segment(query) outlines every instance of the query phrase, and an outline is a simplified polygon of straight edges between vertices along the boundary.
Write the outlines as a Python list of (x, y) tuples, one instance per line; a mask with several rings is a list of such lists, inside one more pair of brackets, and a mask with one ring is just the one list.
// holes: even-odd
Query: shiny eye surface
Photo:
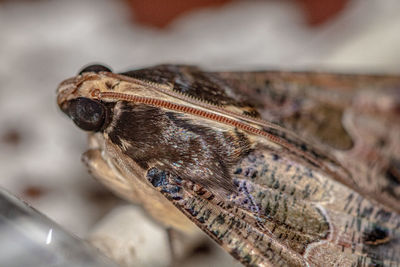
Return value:
[(97, 73), (102, 71), (107, 72), (111, 72), (113, 71), (109, 68), (103, 65), (98, 64), (95, 64), (84, 67), (79, 73), (80, 76), (83, 73), (89, 72), (93, 72)]
[(68, 108), (66, 112), (68, 115), (74, 122), (78, 127), (84, 130), (89, 131), (98, 131), (102, 128), (106, 118), (106, 107), (99, 101), (81, 97), (70, 101)]

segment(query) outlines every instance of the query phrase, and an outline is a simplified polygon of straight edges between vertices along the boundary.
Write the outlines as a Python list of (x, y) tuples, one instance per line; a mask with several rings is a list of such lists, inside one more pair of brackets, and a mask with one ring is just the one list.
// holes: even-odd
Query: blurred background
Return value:
[[(110, 251), (125, 260), (126, 254), (139, 254), (137, 244), (154, 249), (154, 241), (160, 246), (168, 245), (163, 231), (157, 236), (160, 226), (155, 224), (145, 231), (129, 230), (122, 227), (127, 218), (150, 225), (149, 219), (138, 207), (130, 207), (112, 195), (90, 177), (80, 160), (81, 155), (86, 149), (86, 135), (57, 109), (55, 90), (60, 81), (77, 74), (84, 65), (95, 62), (105, 63), (117, 72), (162, 63), (181, 63), (198, 65), (209, 70), (251, 70), (272, 69), (295, 70), (318, 70), (366, 73), (400, 73), (400, 1), (396, 0), (260, 0), (256, 1), (208, 0), (165, 1), (159, 0), (40, 0), (12, 1), (0, 0), (0, 186), (22, 198), (70, 232), (82, 238), (91, 240), (111, 249), (104, 236), (113, 242), (128, 232), (133, 235), (138, 232), (144, 236), (121, 241), (135, 249), (136, 253)], [(204, 264), (218, 266), (233, 266), (234, 260), (214, 247), (203, 249), (182, 260), (182, 266), (200, 266)], [(169, 265), (169, 256), (159, 252), (162, 261), (148, 265)], [(144, 234), (148, 230), (153, 236)]]

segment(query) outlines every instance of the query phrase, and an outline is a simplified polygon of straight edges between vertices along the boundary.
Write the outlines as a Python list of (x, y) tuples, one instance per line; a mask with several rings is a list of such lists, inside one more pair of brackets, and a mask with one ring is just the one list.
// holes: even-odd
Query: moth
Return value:
[(400, 76), (267, 71), (245, 72), (207, 72), (193, 66), (162, 65), (115, 74), (105, 66), (93, 65), (83, 69), (77, 76), (63, 81), (58, 88), (57, 102), (62, 111), (68, 115), (77, 126), (89, 134), (89, 150), (82, 156), (91, 173), (114, 191), (125, 198), (142, 204), (150, 214), (168, 226), (189, 230), (191, 220), (234, 257), (247, 266), (400, 266)]

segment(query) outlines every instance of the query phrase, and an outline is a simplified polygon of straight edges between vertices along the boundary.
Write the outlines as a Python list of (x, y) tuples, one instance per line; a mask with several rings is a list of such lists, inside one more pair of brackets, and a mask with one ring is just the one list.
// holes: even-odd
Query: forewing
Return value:
[(251, 266), (305, 266), (305, 262), (298, 255), (283, 244), (277, 241), (271, 233), (265, 231), (262, 225), (252, 213), (244, 210), (239, 207), (230, 205), (224, 201), (215, 198), (217, 197), (199, 185), (184, 181), (178, 177), (156, 168), (151, 168), (148, 173), (147, 178), (162, 194), (212, 238), (234, 257), (246, 265)]
[(399, 266), (400, 259), (398, 254), (400, 243), (398, 228), (400, 223), (399, 216), (371, 203), (353, 191), (329, 179), (322, 174), (287, 159), (278, 153), (259, 149), (243, 159), (234, 171), (232, 181), (235, 185), (238, 193), (232, 194), (226, 199), (220, 199), (202, 186), (182, 179), (158, 168), (151, 168), (147, 177), (154, 187), (232, 255), (247, 266), (380, 266)]
[(261, 72), (234, 72), (212, 73), (225, 80), (227, 85), (240, 95), (246, 96), (246, 100), (256, 106), (263, 119), (280, 124), (286, 128), (294, 131), (298, 134), (312, 140), (317, 140), (337, 149), (349, 149), (352, 145), (352, 136), (343, 128), (342, 121), (343, 113), (350, 109), (355, 110), (359, 113), (365, 114), (372, 113), (380, 119), (385, 120), (389, 119), (400, 122), (400, 76), (392, 75), (363, 75), (304, 72), (259, 71)]
[(239, 93), (248, 97), (247, 101), (254, 103), (263, 119), (280, 125), (292, 131), (316, 147), (335, 157), (352, 175), (357, 190), (364, 192), (369, 198), (373, 198), (394, 210), (400, 213), (400, 76), (392, 75), (359, 75), (304, 72), (238, 72), (214, 73), (225, 80), (228, 85)]
[[(301, 162), (288, 151), (272, 151), (268, 148), (258, 147), (240, 161), (231, 171), (231, 178), (236, 190), (226, 198), (215, 195), (193, 179), (184, 181), (162, 169), (151, 169), (147, 178), (168, 199), (231, 254), (246, 265), (297, 266), (399, 266), (399, 215), (390, 210), (399, 211), (400, 180), (398, 174), (400, 131), (398, 122), (400, 77), (394, 76), (343, 75), (315, 73), (261, 72), (246, 73), (201, 73), (208, 79), (219, 77), (217, 87), (234, 93), (241, 103), (253, 103), (262, 118), (282, 126), (300, 136), (310, 145), (333, 157), (337, 163), (350, 172), (350, 181), (343, 183), (331, 174), (308, 166), (306, 162)], [(257, 112), (247, 112), (253, 107), (242, 105), (243, 115), (257, 116)], [(237, 103), (223, 102), (224, 108), (234, 110), (238, 107)], [(197, 69), (187, 68), (194, 73), (201, 72)]]

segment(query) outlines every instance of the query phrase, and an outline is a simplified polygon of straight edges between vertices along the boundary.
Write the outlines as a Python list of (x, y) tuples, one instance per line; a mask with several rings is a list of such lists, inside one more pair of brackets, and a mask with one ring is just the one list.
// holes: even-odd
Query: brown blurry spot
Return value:
[[(159, 0), (149, 0), (145, 1), (137, 0), (126, 0), (130, 6), (135, 20), (140, 23), (161, 28), (168, 26), (173, 20), (183, 14), (200, 8), (213, 7), (217, 7), (227, 3), (232, 2), (232, 0), (173, 0), (169, 1)], [(297, 0), (305, 12), (307, 20), (310, 25), (319, 25), (333, 18), (345, 8), (349, 1), (350, 0), (327, 0), (323, 1), (319, 0)]]
[(144, 1), (140, 0), (126, 0), (130, 6), (135, 20), (136, 21), (143, 24), (153, 26), (160, 28), (166, 27), (170, 23), (177, 17), (187, 12), (195, 10), (199, 8), (212, 7), (217, 7), (232, 1), (233, 0), (172, 0), (168, 1), (162, 0), (148, 0)]
[(212, 252), (212, 248), (210, 243), (208, 242), (203, 242), (194, 247), (194, 248), (192, 252), (191, 251), (191, 256), (195, 256), (200, 254), (204, 255), (211, 254)]
[(317, 0), (296, 0), (302, 7), (306, 15), (307, 20), (310, 25), (318, 25), (328, 21), (328, 20), (333, 18), (341, 12), (345, 8), (349, 1), (350, 0), (323, 0), (325, 1)]
[(89, 201), (100, 204), (100, 203), (105, 204), (113, 204), (117, 202), (118, 200), (118, 198), (112, 193), (108, 190), (105, 189), (101, 187), (88, 191), (88, 197)]
[(15, 129), (10, 129), (3, 133), (0, 138), (2, 143), (4, 143), (11, 146), (16, 146), (21, 143), (22, 137), (19, 131)]
[(46, 191), (43, 187), (31, 185), (32, 186), (27, 186), (22, 192), (24, 196), (33, 199), (37, 199), (41, 197), (45, 194), (47, 190)]
[(106, 214), (114, 207), (119, 203), (122, 203), (124, 200), (121, 199), (105, 188), (101, 185), (102, 186), (94, 186), (94, 187), (90, 189), (86, 188), (84, 189), (83, 193), (88, 203), (95, 206), (97, 209), (98, 215), (98, 219), (102, 217)]

